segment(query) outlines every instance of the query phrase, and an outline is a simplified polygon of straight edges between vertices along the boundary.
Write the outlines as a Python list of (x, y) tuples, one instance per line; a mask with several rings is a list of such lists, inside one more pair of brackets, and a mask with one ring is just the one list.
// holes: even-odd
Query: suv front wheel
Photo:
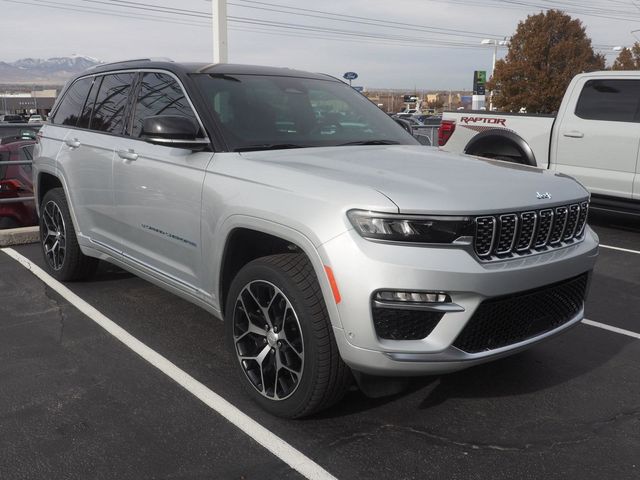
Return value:
[(287, 418), (299, 418), (328, 407), (341, 399), (350, 383), (350, 371), (340, 358), (324, 301), (315, 273), (306, 256), (302, 254), (279, 254), (257, 259), (243, 267), (232, 282), (225, 311), (227, 340), (235, 357), (240, 379), (248, 393), (264, 408), (274, 415)]
[(80, 250), (63, 188), (55, 188), (50, 190), (45, 194), (40, 207), (40, 217), (39, 221), (40, 235), (40, 242), (48, 273), (59, 281), (70, 281), (86, 279), (94, 273), (98, 265), (98, 260), (84, 255)]

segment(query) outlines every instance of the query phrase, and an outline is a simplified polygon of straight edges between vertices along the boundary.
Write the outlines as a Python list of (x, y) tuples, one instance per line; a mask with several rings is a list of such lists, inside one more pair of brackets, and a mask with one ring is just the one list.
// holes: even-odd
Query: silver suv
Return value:
[(424, 146), (359, 93), (332, 77), (285, 69), (222, 64), (183, 64), (140, 60), (96, 67), (72, 80), (61, 95), (48, 122), (40, 130), (34, 170), (43, 252), (50, 274), (62, 281), (82, 280), (95, 271), (98, 259), (114, 263), (204, 308), (225, 321), (227, 338), (242, 383), (251, 396), (270, 412), (283, 417), (302, 417), (337, 402), (353, 379), (371, 396), (389, 391), (389, 384), (376, 379), (451, 372), (514, 353), (577, 324), (583, 316), (584, 300), (598, 248), (597, 238), (587, 225), (588, 191), (568, 176), (507, 163), (447, 154)]

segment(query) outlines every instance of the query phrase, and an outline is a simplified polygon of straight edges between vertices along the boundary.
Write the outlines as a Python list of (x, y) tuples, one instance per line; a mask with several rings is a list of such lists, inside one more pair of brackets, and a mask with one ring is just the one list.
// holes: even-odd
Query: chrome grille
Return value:
[(495, 238), (496, 230), (496, 219), (493, 217), (480, 217), (476, 219), (476, 226), (475, 247), (476, 253), (480, 256), (490, 255), (493, 248), (493, 239)]
[(531, 248), (534, 238), (534, 234), (536, 229), (538, 216), (535, 212), (525, 212), (520, 215), (521, 223), (520, 232), (516, 249), (519, 252), (527, 250)]
[(588, 202), (574, 204), (547, 209), (480, 217), (476, 217), (476, 235), (474, 241), (475, 252), (482, 260), (495, 260), (525, 255), (548, 250), (573, 243), (582, 236), (585, 228), (588, 212)]
[(563, 235), (566, 227), (568, 215), (568, 208), (563, 206), (555, 209), (554, 216), (554, 220), (549, 241), (550, 244), (554, 245), (558, 243), (563, 239)]
[(578, 225), (578, 221), (580, 213), (580, 205), (574, 204), (569, 206), (568, 217), (564, 235), (563, 236), (563, 240), (569, 240), (575, 235), (576, 231), (576, 226)]
[(499, 216), (499, 237), (496, 249), (496, 254), (502, 254), (510, 252), (513, 248), (515, 242), (518, 222), (518, 216), (515, 214), (509, 214)]
[(540, 248), (545, 246), (548, 242), (551, 231), (551, 227), (553, 222), (553, 211), (549, 209), (539, 211), (539, 222), (538, 229), (536, 233), (535, 248)]
[(589, 206), (588, 202), (584, 202), (580, 204), (580, 212), (577, 226), (575, 236), (578, 237), (582, 236), (586, 223), (588, 214)]

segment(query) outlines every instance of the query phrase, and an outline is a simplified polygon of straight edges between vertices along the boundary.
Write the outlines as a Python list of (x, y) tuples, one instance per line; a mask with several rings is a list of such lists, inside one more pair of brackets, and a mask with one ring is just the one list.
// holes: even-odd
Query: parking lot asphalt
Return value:
[[(66, 286), (117, 324), (340, 479), (540, 479), (640, 479), (640, 339), (582, 324), (564, 334), (515, 356), (450, 375), (414, 379), (405, 393), (372, 401), (353, 389), (339, 405), (307, 420), (287, 421), (268, 416), (244, 396), (232, 369), (232, 359), (223, 346), (222, 324), (204, 311), (136, 277), (104, 264), (93, 281)], [(184, 478), (259, 479), (302, 478), (297, 472), (101, 329), (9, 256), (0, 253), (0, 479), (55, 478)], [(640, 333), (640, 255), (603, 247), (592, 281), (585, 317), (594, 321)], [(592, 219), (603, 245), (640, 251), (640, 224), (598, 216)], [(38, 265), (43, 263), (37, 245), (25, 245), (15, 249)]]

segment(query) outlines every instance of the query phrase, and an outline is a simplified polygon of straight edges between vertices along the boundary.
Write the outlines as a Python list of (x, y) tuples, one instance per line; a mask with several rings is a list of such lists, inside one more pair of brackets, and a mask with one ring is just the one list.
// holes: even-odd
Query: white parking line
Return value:
[(336, 478), (316, 463), (286, 442), (268, 430), (217, 394), (179, 368), (164, 357), (141, 342), (97, 310), (62, 284), (50, 276), (39, 267), (11, 248), (0, 249), (21, 264), (80, 311), (149, 363), (161, 371), (227, 420), (236, 426), (277, 457), (308, 479), (329, 480), (336, 480)]
[(640, 339), (640, 333), (638, 333), (616, 327), (586, 319), (583, 319), (582, 322), (587, 325), (603, 329), (620, 334), (628, 336), (633, 338)]
[(629, 249), (627, 249), (619, 247), (611, 246), (600, 244), (601, 249), (602, 248), (609, 249), (619, 251), (636, 254), (640, 254), (640, 251)]

